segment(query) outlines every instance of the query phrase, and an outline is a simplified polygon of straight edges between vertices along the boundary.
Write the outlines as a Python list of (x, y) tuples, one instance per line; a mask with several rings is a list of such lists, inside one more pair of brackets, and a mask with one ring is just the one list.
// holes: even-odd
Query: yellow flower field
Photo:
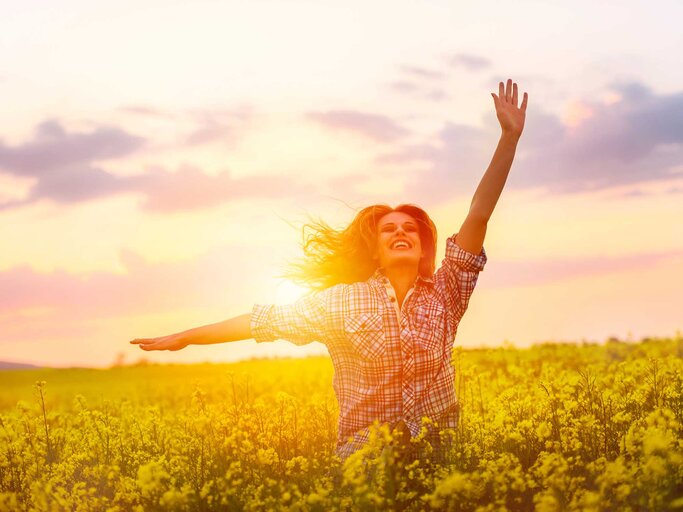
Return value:
[(635, 344), (611, 340), (603, 344), (546, 344), (527, 349), (505, 348), (455, 351), (454, 360), (457, 371), (457, 389), (463, 408), (459, 429), (442, 433), (455, 439), (449, 465), (433, 465), (428, 457), (404, 464), (386, 427), (378, 426), (371, 443), (342, 465), (334, 455), (338, 407), (332, 389), (332, 365), (328, 359), (266, 360), (219, 365), (141, 365), (100, 370), (20, 370), (0, 372), (0, 510), (186, 510), (191, 511), (240, 510), (683, 510), (683, 337), (647, 340)]

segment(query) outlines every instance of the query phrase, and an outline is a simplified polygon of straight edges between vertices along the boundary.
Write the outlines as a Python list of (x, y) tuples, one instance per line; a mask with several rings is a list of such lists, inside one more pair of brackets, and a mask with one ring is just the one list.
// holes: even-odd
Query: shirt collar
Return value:
[[(386, 285), (389, 281), (389, 280), (384, 273), (383, 268), (379, 266), (374, 272), (368, 281), (371, 282), (378, 283), (382, 285)], [(433, 277), (424, 278), (420, 275), (418, 275), (415, 282), (415, 286), (423, 284), (426, 285), (434, 285)]]

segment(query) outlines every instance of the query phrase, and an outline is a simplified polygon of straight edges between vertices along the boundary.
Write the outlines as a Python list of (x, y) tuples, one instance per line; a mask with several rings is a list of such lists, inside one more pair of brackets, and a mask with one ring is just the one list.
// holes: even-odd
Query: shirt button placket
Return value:
[(407, 325), (401, 330), (401, 343), (403, 355), (403, 379), (402, 386), (403, 408), (403, 417), (408, 418), (413, 416), (415, 403), (415, 391), (414, 387), (415, 371), (415, 363), (411, 343), (410, 332)]
[(403, 395), (403, 415), (405, 419), (410, 419), (414, 416), (415, 400), (415, 396), (414, 389), (412, 385), (408, 384), (409, 385), (404, 386)]

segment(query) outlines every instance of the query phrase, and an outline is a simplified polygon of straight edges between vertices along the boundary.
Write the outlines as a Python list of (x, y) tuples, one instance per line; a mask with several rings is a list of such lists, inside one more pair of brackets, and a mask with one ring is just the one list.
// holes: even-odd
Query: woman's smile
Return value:
[(411, 247), (410, 243), (405, 240), (397, 240), (399, 241), (395, 241), (392, 245), (391, 248), (397, 250), (401, 250), (410, 249)]

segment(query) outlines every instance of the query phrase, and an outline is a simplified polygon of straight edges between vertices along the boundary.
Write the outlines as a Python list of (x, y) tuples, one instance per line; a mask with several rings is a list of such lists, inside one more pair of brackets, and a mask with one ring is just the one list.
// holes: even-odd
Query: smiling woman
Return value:
[[(517, 106), (517, 85), (508, 80), (507, 88), (500, 82), (499, 95), (492, 94), (502, 133), (491, 162), (474, 195), (469, 212), (459, 231), (447, 239), (446, 254), (441, 266), (435, 272), (437, 229), (427, 213), (415, 205), (405, 204), (392, 208), (386, 205), (374, 205), (361, 209), (347, 228), (336, 230), (321, 221), (304, 225), (304, 259), (292, 264), (286, 276), (311, 289), (310, 293), (288, 305), (254, 305), (251, 312), (222, 322), (159, 338), (132, 340), (144, 350), (178, 350), (191, 343), (203, 344), (254, 338), (258, 343), (284, 339), (300, 345), (319, 340), (327, 346), (335, 369), (333, 385), (340, 407), (337, 452), (344, 459), (364, 445), (375, 422), (389, 425), (400, 440), (398, 448), (407, 458), (431, 453), (442, 462), (448, 458), (450, 437), (442, 433), (457, 428), (460, 408), (455, 389), (455, 378), (451, 355), (457, 330), (487, 259), (483, 244), (488, 222), (505, 183), (524, 124), (527, 97)], [(426, 453), (416, 451), (411, 441), (425, 432), (429, 447)]]

